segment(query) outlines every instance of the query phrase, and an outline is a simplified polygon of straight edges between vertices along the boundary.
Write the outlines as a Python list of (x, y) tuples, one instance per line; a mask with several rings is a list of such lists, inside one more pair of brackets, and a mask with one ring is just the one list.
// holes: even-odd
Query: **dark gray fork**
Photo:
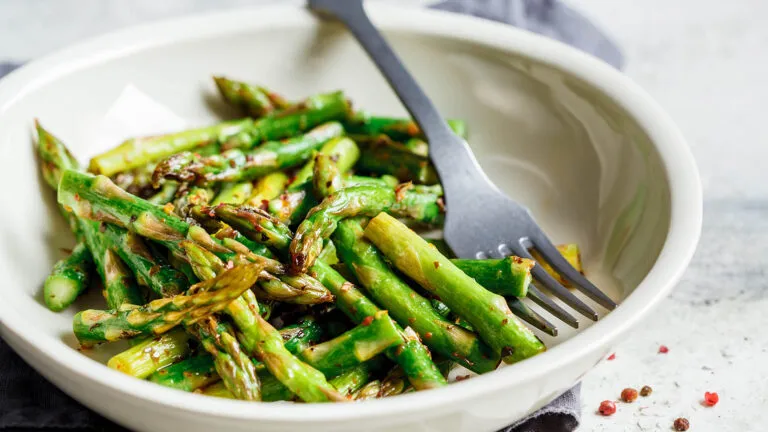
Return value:
[[(311, 9), (341, 21), (357, 39), (377, 66), (426, 137), (430, 145), (429, 155), (442, 183), (448, 208), (444, 228), (445, 240), (457, 256), (465, 258), (481, 258), (500, 257), (514, 254), (518, 256), (533, 259), (528, 250), (534, 249), (557, 271), (588, 297), (607, 309), (615, 308), (616, 304), (566, 261), (535, 221), (528, 210), (502, 193), (489, 179), (478, 164), (466, 141), (454, 134), (434, 106), (366, 15), (361, 0), (308, 0)], [(596, 321), (598, 314), (538, 265), (531, 270), (536, 284), (530, 287), (528, 297), (547, 311), (573, 327), (578, 328), (578, 321), (538, 289), (541, 287), (581, 314)], [(557, 328), (517, 299), (510, 301), (511, 310), (530, 324), (552, 335), (557, 335)]]

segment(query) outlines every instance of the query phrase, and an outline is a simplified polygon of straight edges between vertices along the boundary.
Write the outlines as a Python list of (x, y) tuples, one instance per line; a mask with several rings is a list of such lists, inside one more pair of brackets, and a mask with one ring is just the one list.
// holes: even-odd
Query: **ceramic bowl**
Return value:
[(684, 139), (664, 112), (631, 80), (596, 59), (551, 40), (488, 21), (442, 12), (371, 5), (368, 12), (445, 117), (464, 118), (470, 126), (470, 143), (490, 177), (514, 198), (526, 204), (556, 242), (576, 242), (582, 247), (587, 275), (621, 304), (616, 310), (602, 315), (596, 324), (580, 316), (581, 328), (574, 332), (560, 322), (561, 336), (545, 339), (550, 349), (535, 358), (436, 390), (361, 403), (337, 404), (251, 403), (206, 397), (165, 388), (121, 374), (99, 363), (100, 350), (87, 356), (77, 350), (71, 331), (71, 314), (96, 299), (86, 297), (69, 310), (58, 314), (45, 309), (40, 297), (41, 284), (63, 249), (73, 244), (50, 191), (40, 178), (32, 143), (32, 122), (35, 117), (67, 141), (81, 158), (94, 152), (85, 136), (90, 122), (100, 118), (127, 85), (133, 84), (192, 123), (200, 125), (216, 121), (223, 112), (210, 78), (217, 73), (264, 84), (293, 98), (343, 88), (357, 106), (380, 114), (403, 115), (404, 110), (365, 54), (343, 27), (322, 21), (301, 7), (281, 6), (223, 12), (161, 22), (120, 31), (68, 48), (23, 67), (0, 82), (0, 177), (6, 204), (0, 216), (0, 331), (4, 339), (33, 367), (78, 401), (135, 430), (236, 431), (362, 431), (492, 431), (539, 408), (576, 383), (670, 291), (686, 267), (698, 241), (702, 214), (701, 192), (696, 167)]

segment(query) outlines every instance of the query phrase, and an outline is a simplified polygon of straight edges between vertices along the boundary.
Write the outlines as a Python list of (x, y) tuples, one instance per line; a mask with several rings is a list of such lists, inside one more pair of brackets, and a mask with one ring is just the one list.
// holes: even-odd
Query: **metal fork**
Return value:
[[(466, 141), (454, 134), (433, 104), (406, 69), (365, 13), (361, 0), (309, 0), (310, 9), (338, 20), (348, 28), (375, 63), (428, 140), (430, 158), (440, 178), (449, 210), (446, 214), (444, 229), (445, 240), (458, 257), (479, 259), (512, 255), (533, 259), (529, 251), (533, 249), (576, 288), (606, 309), (614, 309), (616, 304), (566, 261), (535, 221), (528, 209), (509, 198), (494, 185), (479, 166)], [(572, 327), (577, 328), (579, 323), (574, 317), (542, 292), (542, 288), (581, 314), (595, 321), (599, 317), (595, 311), (563, 286), (540, 266), (536, 264), (531, 271), (535, 282), (529, 289), (528, 298)], [(533, 326), (553, 336), (557, 335), (557, 328), (522, 302), (513, 298), (508, 302), (513, 312)]]

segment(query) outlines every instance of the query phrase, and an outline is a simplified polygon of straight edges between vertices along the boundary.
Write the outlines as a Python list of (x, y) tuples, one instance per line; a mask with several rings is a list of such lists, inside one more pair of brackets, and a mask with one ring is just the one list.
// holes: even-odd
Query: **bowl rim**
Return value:
[[(440, 407), (534, 380), (603, 348), (635, 324), (672, 289), (690, 262), (700, 237), (703, 210), (701, 186), (695, 161), (681, 133), (664, 111), (634, 82), (597, 58), (556, 41), (506, 25), (463, 15), (414, 7), (404, 14), (402, 5), (369, 4), (365, 6), (375, 23), (384, 30), (455, 38), (523, 56), (564, 71), (588, 83), (625, 110), (648, 136), (659, 156), (669, 183), (671, 216), (667, 236), (656, 262), (642, 281), (618, 308), (584, 331), (531, 360), (443, 388), (386, 399), (352, 404), (304, 404), (278, 403), (262, 404), (213, 398), (181, 392), (131, 377), (94, 362), (43, 331), (24, 325), (24, 317), (0, 300), (0, 330), (15, 336), (26, 344), (23, 348), (56, 364), (74, 377), (94, 382), (114, 392), (185, 411), (233, 419), (279, 421), (287, 423), (326, 422), (407, 414)], [(123, 29), (87, 40), (29, 63), (0, 80), (0, 117), (29, 91), (61, 76), (85, 67), (148, 48), (248, 30), (314, 25), (318, 18), (299, 5), (274, 5), (231, 10), (170, 19)]]

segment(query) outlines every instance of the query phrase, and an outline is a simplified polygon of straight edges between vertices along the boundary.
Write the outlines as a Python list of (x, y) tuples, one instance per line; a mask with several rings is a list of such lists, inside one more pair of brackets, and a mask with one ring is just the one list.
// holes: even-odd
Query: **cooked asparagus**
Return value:
[(505, 362), (515, 362), (535, 355), (545, 350), (543, 343), (526, 327), (513, 314), (502, 297), (486, 290), (471, 278), (465, 274), (423, 239), (400, 222), (385, 213), (381, 213), (370, 221), (365, 229), (365, 237), (369, 240), (389, 258), (398, 269), (410, 277), (424, 288), (436, 295), (453, 311), (470, 323), (484, 341), (502, 355)]

